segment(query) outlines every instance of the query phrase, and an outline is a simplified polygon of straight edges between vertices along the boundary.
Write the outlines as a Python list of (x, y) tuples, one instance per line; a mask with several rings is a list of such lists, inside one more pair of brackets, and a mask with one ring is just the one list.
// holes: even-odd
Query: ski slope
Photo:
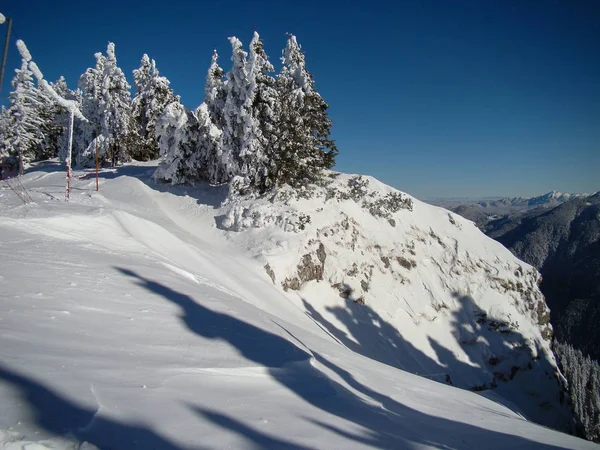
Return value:
[(99, 193), (91, 180), (77, 181), (69, 203), (64, 203), (64, 171), (55, 163), (44, 163), (21, 179), (34, 203), (25, 204), (4, 185), (0, 191), (0, 447), (7, 449), (173, 449), (270, 448), (285, 449), (440, 448), (451, 449), (599, 448), (592, 443), (531, 423), (515, 410), (482, 396), (414, 375), (350, 349), (312, 318), (297, 292), (285, 292), (273, 284), (262, 265), (233, 232), (219, 228), (226, 189), (205, 186), (172, 188), (150, 182), (154, 166), (145, 163), (102, 172)]

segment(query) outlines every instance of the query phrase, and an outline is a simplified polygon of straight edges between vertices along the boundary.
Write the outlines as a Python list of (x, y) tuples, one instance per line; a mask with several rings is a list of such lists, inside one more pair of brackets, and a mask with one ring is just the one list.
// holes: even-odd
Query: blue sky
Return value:
[[(143, 53), (149, 53), (187, 106), (196, 107), (203, 99), (204, 79), (214, 45), (219, 51), (223, 68), (230, 68), (230, 48), (226, 37), (236, 35), (247, 45), (256, 26), (277, 69), (286, 31), (295, 34), (306, 53), (308, 69), (314, 74), (318, 90), (329, 104), (334, 125), (333, 136), (340, 151), (337, 170), (371, 175), (418, 197), (458, 197), (536, 195), (555, 189), (565, 192), (600, 191), (600, 2), (596, 0), (522, 0), (304, 1), (300, 2), (215, 0), (209, 2), (104, 0), (100, 2), (29, 0), (4, 0), (0, 12), (13, 19), (13, 36), (1, 97), (7, 96), (14, 70), (20, 63), (13, 39), (22, 38), (48, 80), (64, 75), (72, 89), (81, 73), (94, 64), (94, 52), (105, 51), (108, 40), (115, 42), (118, 62), (132, 82), (131, 71), (138, 66)], [(0, 36), (4, 36), (6, 25), (1, 25)]]

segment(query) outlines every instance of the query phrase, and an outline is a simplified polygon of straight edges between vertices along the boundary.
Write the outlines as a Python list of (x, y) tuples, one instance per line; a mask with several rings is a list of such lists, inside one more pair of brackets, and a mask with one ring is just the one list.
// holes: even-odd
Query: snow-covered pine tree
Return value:
[(117, 62), (114, 43), (109, 42), (104, 67), (102, 87), (102, 104), (103, 108), (102, 125), (102, 132), (108, 140), (113, 165), (125, 162), (130, 159), (127, 149), (127, 142), (129, 135), (132, 131), (130, 86), (122, 70), (118, 67)]
[(252, 140), (248, 146), (251, 151), (247, 153), (247, 157), (243, 159), (244, 172), (252, 185), (257, 191), (262, 192), (271, 187), (274, 175), (275, 163), (273, 152), (276, 137), (275, 132), (277, 120), (276, 115), (276, 107), (278, 100), (278, 95), (275, 85), (277, 81), (269, 74), (275, 71), (264, 50), (263, 41), (255, 30), (250, 46), (248, 65), (249, 92), (247, 100), (251, 120), (247, 121), (252, 128), (248, 134)]
[(206, 105), (212, 122), (219, 128), (223, 130), (225, 126), (224, 115), (224, 111), (227, 95), (223, 69), (218, 65), (218, 52), (214, 49), (211, 64), (207, 73), (205, 87), (205, 97), (204, 102)]
[(175, 101), (179, 101), (179, 97), (174, 95), (173, 91), (170, 87), (170, 82), (166, 77), (160, 76), (154, 60), (150, 60), (147, 54), (144, 54), (139, 68), (133, 71), (134, 75), (134, 85), (136, 93), (132, 101), (132, 119), (134, 123), (135, 131), (132, 135), (136, 139), (130, 139), (130, 153), (133, 158), (139, 160), (150, 160), (159, 158), (159, 145), (155, 134), (156, 122), (163, 113), (167, 105)]
[(35, 157), (38, 146), (42, 144), (44, 140), (43, 130), (45, 121), (38, 115), (41, 104), (40, 94), (33, 81), (33, 74), (29, 68), (27, 60), (23, 59), (21, 68), (16, 70), (16, 74), (12, 82), (13, 91), (9, 95), (10, 102), (7, 112), (7, 125), (11, 129), (4, 144), (7, 152), (11, 155), (18, 158), (18, 173), (23, 175), (24, 163), (29, 161)]
[(165, 109), (162, 115), (157, 122), (155, 131), (159, 144), (161, 161), (154, 173), (153, 178), (158, 181), (169, 182), (173, 184), (182, 184), (187, 182), (189, 174), (187, 168), (187, 162), (192, 156), (194, 149), (194, 138), (193, 127), (195, 120), (191, 111), (184, 106), (179, 102), (171, 102)]
[(221, 132), (211, 121), (207, 106), (204, 102), (194, 113), (180, 103), (176, 101), (167, 105), (162, 116), (158, 119), (156, 126), (156, 132), (160, 148), (161, 161), (153, 176), (155, 180), (169, 182), (173, 184), (194, 183), (201, 180), (205, 180), (214, 183), (220, 183), (226, 175), (226, 171), (218, 155)]
[[(53, 158), (59, 155), (59, 151), (60, 137), (66, 129), (68, 122), (63, 125), (60, 121), (60, 115), (68, 115), (67, 111), (59, 105), (47, 90), (38, 88), (38, 92), (40, 101), (38, 113), (43, 122), (42, 131), (44, 138), (43, 144), (37, 147), (36, 159), (43, 160)], [(56, 82), (51, 84), (55, 91), (64, 97), (64, 95), (68, 90), (64, 77), (60, 77)]]
[(226, 166), (223, 164), (222, 155), (222, 131), (213, 123), (206, 103), (203, 103), (193, 112), (198, 124), (197, 133), (197, 146), (195, 154), (190, 163), (198, 168), (198, 172), (203, 179), (213, 184), (220, 184), (228, 181), (229, 177)]
[(277, 184), (287, 183), (293, 186), (302, 185), (316, 178), (322, 170), (333, 166), (338, 152), (334, 142), (329, 138), (332, 122), (327, 113), (328, 105), (316, 90), (313, 77), (306, 68), (305, 57), (294, 35), (289, 35), (282, 59), (282, 69), (277, 79), (277, 86), (279, 97), (277, 116), (278, 122), (276, 144), (274, 150), (277, 168), (275, 178)]
[[(95, 149), (90, 149), (89, 146), (102, 132), (103, 101), (102, 96), (102, 89), (104, 73), (105, 57), (100, 51), (95, 54), (96, 63), (94, 68), (89, 68), (80, 77), (78, 84), (81, 94), (82, 99), (81, 106), (82, 114), (88, 119), (88, 123), (82, 123), (74, 132), (74, 146), (77, 150), (77, 165), (85, 166), (90, 165), (93, 159), (91, 153), (95, 153)], [(103, 161), (108, 150), (102, 147), (100, 155)]]
[(7, 108), (3, 104), (0, 109), (0, 161), (5, 158), (9, 156), (10, 150), (9, 143), (12, 142), (12, 135), (13, 133), (11, 125), (12, 121)]
[(223, 148), (221, 157), (229, 179), (241, 174), (241, 158), (253, 152), (249, 145), (254, 137), (249, 126), (250, 118), (248, 97), (249, 93), (249, 84), (246, 59), (247, 53), (243, 50), (241, 41), (235, 37), (229, 37), (232, 48), (232, 69), (228, 72), (226, 88), (227, 95), (224, 107)]
[[(64, 161), (64, 154), (66, 153), (66, 149), (68, 136), (69, 112), (64, 108), (57, 105), (57, 112), (55, 116), (54, 123), (57, 128), (56, 144), (57, 150), (57, 155), (61, 161)], [(63, 76), (61, 76), (57, 81), (51, 84), (56, 93), (63, 98), (68, 99), (72, 99), (72, 95)]]
[(115, 45), (109, 41), (106, 56), (96, 52), (96, 66), (87, 70), (80, 78), (79, 85), (83, 93), (83, 114), (90, 122), (82, 131), (79, 144), (80, 151), (77, 157), (77, 165), (93, 166), (95, 151), (95, 144), (99, 145), (99, 153), (102, 161), (110, 161), (113, 165), (127, 161), (129, 157), (127, 146), (130, 135), (132, 131), (130, 87), (122, 70), (118, 67), (115, 52)]

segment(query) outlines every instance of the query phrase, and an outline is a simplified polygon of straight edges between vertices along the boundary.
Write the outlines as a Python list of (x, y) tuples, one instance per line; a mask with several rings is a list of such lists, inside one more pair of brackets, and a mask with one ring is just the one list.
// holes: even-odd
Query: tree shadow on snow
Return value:
[(344, 306), (327, 307), (327, 310), (333, 314), (348, 330), (348, 334), (334, 325), (324, 317), (306, 300), (302, 299), (303, 304), (307, 314), (333, 337), (350, 350), (377, 361), (399, 369), (441, 382), (448, 382), (448, 370), (406, 340), (396, 328), (386, 321), (375, 311), (367, 305), (357, 303), (350, 298), (346, 298)]
[[(461, 372), (466, 379), (473, 380), (479, 378), (479, 383), (471, 388), (483, 391), (493, 389), (502, 393), (506, 391), (510, 382), (523, 383), (521, 395), (509, 394), (507, 406), (512, 409), (517, 408), (530, 419), (547, 426), (572, 433), (575, 432), (573, 420), (567, 408), (556, 405), (560, 401), (561, 389), (555, 375), (555, 369), (544, 350), (536, 343), (533, 350), (527, 340), (519, 331), (519, 323), (510, 319), (490, 316), (476, 304), (472, 296), (454, 292), (453, 297), (459, 302), (459, 307), (453, 314), (451, 323), (454, 336), (471, 362), (468, 368), (470, 372)], [(443, 346), (431, 344), (436, 351), (439, 359), (453, 370), (460, 370), (453, 365), (457, 362)]]
[[(504, 384), (535, 368), (538, 375), (552, 381), (554, 370), (544, 352), (538, 348), (534, 353), (526, 343), (526, 339), (518, 330), (518, 324), (488, 316), (475, 302), (472, 297), (455, 292), (453, 296), (458, 302), (458, 309), (452, 312), (450, 319), (453, 334), (466, 356), (461, 359), (456, 352), (428, 336), (428, 341), (437, 358), (432, 358), (406, 340), (399, 331), (369, 306), (353, 301), (350, 295), (343, 305), (326, 308), (346, 329), (341, 329), (329, 321), (306, 300), (302, 299), (306, 313), (325, 331), (350, 350), (377, 361), (432, 380), (477, 392), (492, 390), (499, 386), (503, 392)], [(494, 399), (512, 409), (518, 408), (520, 412), (542, 424), (560, 429), (568, 429), (570, 420), (559, 408), (552, 414), (549, 409), (550, 403), (559, 401), (541, 392), (542, 398), (534, 398), (536, 394), (515, 396), (513, 392), (505, 399), (494, 393)]]
[(65, 164), (60, 162), (56, 160), (44, 160), (46, 161), (41, 161), (31, 164), (28, 168), (24, 170), (25, 175), (32, 172), (42, 172), (49, 173), (62, 172), (66, 172), (66, 168)]
[(247, 440), (251, 442), (259, 448), (285, 450), (309, 450), (311, 447), (306, 447), (282, 440), (276, 437), (269, 436), (239, 421), (222, 414), (197, 406), (190, 406), (190, 408), (207, 421), (212, 423), (224, 429), (243, 437)]
[[(117, 268), (122, 274), (136, 279), (136, 284), (179, 306), (182, 312), (181, 319), (187, 328), (199, 337), (227, 342), (247, 359), (267, 369), (270, 376), (273, 380), (311, 405), (326, 413), (352, 423), (361, 428), (363, 432), (350, 432), (310, 418), (303, 418), (340, 436), (379, 448), (413, 448), (425, 445), (448, 448), (463, 449), (476, 448), (484, 443), (489, 449), (524, 448), (550, 449), (559, 447), (542, 444), (520, 437), (492, 431), (449, 419), (431, 416), (408, 407), (392, 397), (378, 393), (358, 381), (350, 374), (321, 355), (300, 348), (287, 339), (226, 314), (217, 312), (205, 307), (188, 295), (146, 278), (128, 269)], [(231, 432), (241, 435), (258, 447), (299, 448), (296, 444), (278, 439), (253, 429), (233, 418), (200, 408), (194, 408), (203, 418)], [(371, 401), (364, 400), (348, 387), (331, 379), (313, 365), (311, 360), (335, 372), (353, 389), (368, 397)]]
[(79, 406), (62, 396), (54, 392), (40, 383), (0, 364), (0, 380), (12, 385), (29, 405), (32, 415), (39, 426), (51, 433), (58, 436), (71, 436), (80, 442), (87, 441), (101, 449), (110, 448), (130, 448), (172, 450), (180, 448), (149, 429), (140, 426), (121, 423), (103, 416), (96, 411)]

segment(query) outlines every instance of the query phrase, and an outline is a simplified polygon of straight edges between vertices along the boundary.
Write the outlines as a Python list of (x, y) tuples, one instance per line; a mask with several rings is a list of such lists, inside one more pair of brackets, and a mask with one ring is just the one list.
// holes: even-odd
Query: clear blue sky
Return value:
[[(236, 35), (247, 45), (256, 26), (277, 69), (286, 31), (296, 34), (306, 53), (308, 69), (314, 74), (318, 90), (329, 104), (334, 125), (333, 134), (340, 151), (337, 170), (368, 174), (418, 197), (537, 195), (554, 189), (566, 192), (600, 191), (600, 0), (528, 0), (296, 1), (126, 1), (93, 1), (4, 0), (0, 12), (14, 19), (14, 36), (24, 40), (48, 80), (64, 75), (70, 87), (75, 88), (79, 75), (94, 63), (93, 53), (105, 50), (108, 40), (115, 42), (118, 62), (130, 79), (144, 52), (151, 56), (187, 106), (195, 107), (202, 102), (204, 81), (214, 44), (219, 52), (224, 69), (230, 68), (230, 48), (226, 37)], [(1, 97), (5, 97), (19, 60), (13, 38)]]

